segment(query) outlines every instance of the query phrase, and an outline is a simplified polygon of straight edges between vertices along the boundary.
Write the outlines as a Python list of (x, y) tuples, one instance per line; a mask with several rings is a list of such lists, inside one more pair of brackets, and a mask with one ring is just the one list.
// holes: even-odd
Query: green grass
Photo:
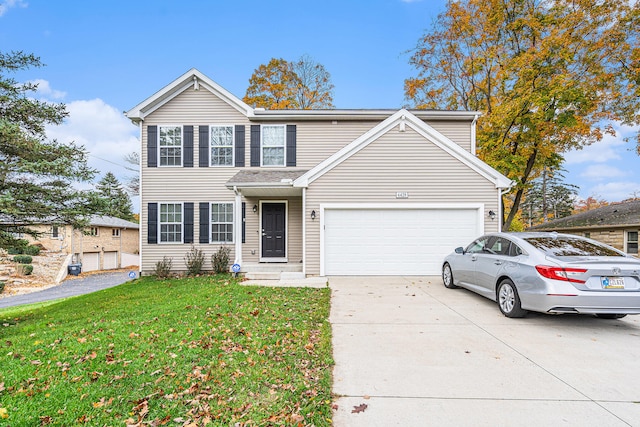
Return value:
[(19, 426), (55, 425), (59, 426), (190, 425), (272, 426), (309, 425), (331, 425), (331, 331), (329, 321), (329, 289), (243, 287), (226, 275), (161, 281), (146, 277), (117, 287), (42, 307), (0, 309), (0, 425)]

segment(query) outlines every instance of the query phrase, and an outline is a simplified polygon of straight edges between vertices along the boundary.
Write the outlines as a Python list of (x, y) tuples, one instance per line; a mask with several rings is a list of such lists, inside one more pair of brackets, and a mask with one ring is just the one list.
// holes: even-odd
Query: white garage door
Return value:
[(115, 251), (111, 251), (107, 252), (104, 252), (104, 265), (103, 269), (106, 270), (111, 269), (115, 269), (119, 266), (117, 264), (118, 257), (118, 253)]
[(98, 270), (99, 268), (100, 253), (90, 253), (84, 252), (82, 259), (82, 272), (86, 272)]
[(478, 209), (324, 209), (324, 275), (440, 275), (443, 258), (457, 247), (467, 245), (480, 234)]

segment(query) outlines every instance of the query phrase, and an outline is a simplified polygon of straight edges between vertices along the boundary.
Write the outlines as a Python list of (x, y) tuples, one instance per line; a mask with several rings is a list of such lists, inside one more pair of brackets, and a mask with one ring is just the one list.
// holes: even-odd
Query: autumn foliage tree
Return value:
[(267, 65), (262, 64), (254, 72), (250, 79), (250, 84), (242, 101), (252, 106), (268, 109), (324, 109), (333, 107), (333, 86), (330, 75), (322, 65), (317, 63), (309, 56), (305, 55), (295, 62), (289, 62), (281, 58), (272, 58)]
[(409, 62), (418, 70), (418, 76), (405, 80), (405, 94), (415, 107), (477, 110), (483, 113), (477, 124), (477, 144), (479, 157), (515, 181), (516, 185), (504, 204), (509, 210), (504, 221), (504, 228), (508, 229), (518, 212), (525, 193), (534, 179), (546, 168), (558, 168), (563, 160), (562, 153), (600, 140), (605, 133), (613, 133), (612, 121), (632, 125), (640, 123), (640, 16), (638, 3), (623, 0), (461, 0), (448, 2), (446, 10), (437, 18), (432, 27), (419, 41)]

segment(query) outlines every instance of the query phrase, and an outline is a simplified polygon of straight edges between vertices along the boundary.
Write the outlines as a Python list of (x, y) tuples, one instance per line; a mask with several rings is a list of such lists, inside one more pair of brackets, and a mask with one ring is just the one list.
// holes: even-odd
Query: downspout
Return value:
[(499, 228), (498, 229), (499, 232), (504, 231), (502, 230), (503, 224), (503, 219), (504, 215), (502, 203), (502, 199), (504, 195), (505, 194), (509, 192), (513, 186), (513, 181), (511, 186), (499, 191), (498, 206), (498, 213), (499, 211), (498, 220), (499, 218), (498, 224)]
[(234, 185), (233, 190), (235, 194), (234, 225), (235, 249), (235, 253), (234, 264), (242, 265), (242, 200), (242, 195), (240, 191)]
[(480, 115), (479, 114), (475, 114), (471, 124), (471, 152), (475, 157), (476, 153), (476, 123)]
[(302, 262), (302, 272), (305, 278), (306, 276), (306, 239), (307, 235), (306, 230), (306, 187), (302, 187), (302, 192), (302, 245), (303, 243), (302, 252), (303, 257)]
[[(139, 194), (139, 221), (140, 221), (138, 229), (139, 238), (138, 255), (139, 260), (138, 273), (138, 277), (142, 277), (142, 262), (143, 258), (142, 253), (143, 249), (143, 236), (142, 229), (143, 219), (142, 214), (143, 212), (142, 205), (143, 207), (142, 198), (143, 178), (142, 173), (142, 133), (143, 129), (142, 125), (142, 121), (138, 122), (139, 128), (140, 153), (139, 160)], [(148, 223), (148, 217), (147, 220)]]

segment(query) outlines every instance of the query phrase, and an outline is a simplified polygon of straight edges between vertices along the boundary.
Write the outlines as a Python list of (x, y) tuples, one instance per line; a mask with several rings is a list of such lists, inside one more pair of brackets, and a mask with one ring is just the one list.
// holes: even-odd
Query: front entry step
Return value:
[(295, 280), (304, 279), (305, 275), (302, 271), (302, 264), (274, 263), (248, 263), (243, 265), (242, 266), (240, 272), (243, 273), (245, 278), (252, 280), (280, 280), (284, 279), (289, 280)]

